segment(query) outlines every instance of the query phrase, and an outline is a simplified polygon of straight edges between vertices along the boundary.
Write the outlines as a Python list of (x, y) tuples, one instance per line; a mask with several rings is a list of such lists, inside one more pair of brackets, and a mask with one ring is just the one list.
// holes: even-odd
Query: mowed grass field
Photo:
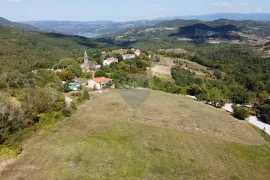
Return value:
[[(13, 163), (5, 167), (0, 173), (0, 178), (5, 180), (14, 179), (24, 180), (33, 179), (43, 180), (50, 179), (88, 179), (192, 179), (266, 179), (270, 179), (270, 146), (257, 131), (246, 122), (236, 120), (226, 112), (182, 96), (169, 94), (155, 91), (151, 91), (147, 99), (142, 105), (138, 106), (144, 98), (137, 100), (136, 93), (129, 95), (128, 93), (120, 94), (120, 90), (114, 90), (100, 94), (96, 93), (92, 96), (91, 100), (82, 105), (73, 116), (58, 123), (56, 127), (49, 131), (40, 133), (26, 142), (25, 141), (23, 152)], [(127, 103), (123, 98), (130, 97)], [(131, 103), (133, 98), (135, 104)]]

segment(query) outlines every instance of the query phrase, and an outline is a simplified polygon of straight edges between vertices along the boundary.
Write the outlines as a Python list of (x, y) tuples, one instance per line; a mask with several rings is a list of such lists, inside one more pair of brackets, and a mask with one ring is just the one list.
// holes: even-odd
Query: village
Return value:
[[(76, 76), (71, 82), (65, 81), (63, 81), (63, 85), (68, 87), (67, 91), (73, 91), (71, 92), (81, 91), (83, 86), (84, 87), (93, 90), (100, 90), (106, 88), (114, 88), (113, 79), (104, 77), (96, 76), (96, 72), (102, 67), (105, 66), (109, 66), (114, 63), (119, 63), (119, 59), (115, 57), (110, 57), (103, 60), (103, 64), (96, 64), (91, 61), (89, 61), (87, 52), (85, 51), (84, 53), (83, 62), (81, 65), (81, 69), (83, 73), (91, 73), (92, 75), (93, 76), (86, 80), (88, 81), (81, 84), (78, 80)], [(124, 50), (122, 49), (120, 50), (123, 62), (124, 61), (131, 60), (137, 58), (135, 57), (140, 57), (141, 53), (142, 52), (138, 49), (134, 50), (133, 48), (129, 50)], [(59, 73), (63, 72), (63, 69), (56, 69), (58, 70), (54, 70), (54, 72)], [(129, 54), (125, 54), (124, 52), (129, 52)]]

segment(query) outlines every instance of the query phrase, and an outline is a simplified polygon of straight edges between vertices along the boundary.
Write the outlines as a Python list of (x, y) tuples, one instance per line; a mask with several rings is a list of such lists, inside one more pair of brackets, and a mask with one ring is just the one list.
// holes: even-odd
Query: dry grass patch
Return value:
[[(270, 179), (270, 148), (259, 134), (245, 122), (237, 121), (224, 112), (184, 97), (153, 91), (143, 105), (138, 109), (133, 119), (133, 112), (121, 96), (117, 89), (106, 93), (95, 94), (91, 101), (86, 102), (73, 116), (59, 123), (53, 130), (39, 134), (25, 143), (23, 154), (13, 163), (0, 172), (0, 177), (5, 180), (14, 179), (81, 179), (211, 179)], [(213, 128), (224, 136), (219, 136), (212, 132)], [(180, 125), (192, 126), (188, 129), (184, 127), (176, 128)], [(202, 131), (195, 131), (197, 126)]]

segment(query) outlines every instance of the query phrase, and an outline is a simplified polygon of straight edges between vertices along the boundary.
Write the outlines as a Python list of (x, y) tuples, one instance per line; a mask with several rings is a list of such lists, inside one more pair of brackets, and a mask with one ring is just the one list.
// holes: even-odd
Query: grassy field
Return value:
[[(182, 96), (153, 91), (149, 94), (133, 93), (121, 93), (118, 89), (100, 94), (96, 93), (92, 96), (91, 100), (82, 105), (74, 115), (61, 122), (53, 129), (47, 132), (40, 133), (36, 136), (25, 142), (22, 155), (0, 171), (0, 179), (43, 179), (129, 179), (233, 179), (270, 179), (270, 147), (268, 142), (264, 140), (260, 133), (245, 121), (238, 121), (226, 112)], [(131, 106), (134, 99), (135, 106)], [(140, 100), (136, 101), (139, 96)]]

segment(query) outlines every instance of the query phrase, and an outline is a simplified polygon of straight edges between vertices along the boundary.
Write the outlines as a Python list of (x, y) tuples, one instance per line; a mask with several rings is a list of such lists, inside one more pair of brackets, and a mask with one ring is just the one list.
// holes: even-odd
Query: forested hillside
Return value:
[(223, 19), (213, 21), (209, 21), (187, 20), (175, 19), (177, 20), (165, 21), (160, 23), (152, 27), (147, 27), (133, 28), (126, 30), (120, 32), (109, 36), (111, 38), (117, 43), (121, 42), (125, 42), (130, 44), (139, 48), (152, 49), (152, 50), (156, 49), (171, 48), (187, 47), (187, 46), (191, 47), (195, 44), (202, 44), (206, 42), (216, 44), (224, 42), (235, 44), (249, 44), (254, 46), (258, 46), (267, 42), (267, 37), (270, 36), (270, 22), (254, 21), (238, 21)]
[(18, 23), (10, 21), (2, 17), (0, 17), (0, 26), (3, 26), (12, 28), (25, 30), (30, 31), (40, 31), (40, 29), (34, 26), (26, 24)]
[(63, 58), (70, 57), (81, 56), (85, 49), (89, 49), (102, 48), (106, 46), (104, 44), (95, 42), (96, 41), (90, 39), (77, 36), (67, 36), (59, 34), (52, 33), (32, 32), (2, 27), (0, 25), (0, 71), (7, 71), (11, 69), (16, 69), (22, 71), (28, 71), (37, 68), (50, 68), (58, 61)]

